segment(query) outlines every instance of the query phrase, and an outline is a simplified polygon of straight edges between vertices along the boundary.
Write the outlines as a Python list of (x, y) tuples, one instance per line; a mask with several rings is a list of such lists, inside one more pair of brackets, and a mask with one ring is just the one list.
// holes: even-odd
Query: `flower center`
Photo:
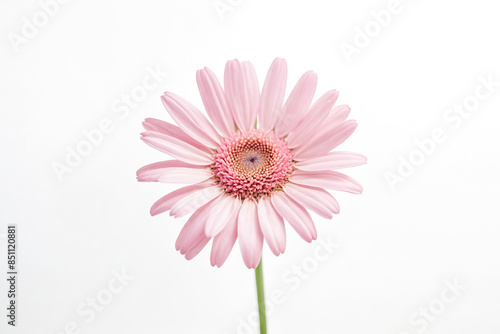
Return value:
[(228, 194), (244, 199), (251, 197), (258, 199), (262, 196), (267, 195), (282, 187), (292, 172), (292, 156), (289, 149), (284, 141), (272, 133), (266, 134), (257, 130), (253, 130), (246, 134), (238, 133), (232, 137), (225, 140), (217, 150), (212, 167), (215, 178)]

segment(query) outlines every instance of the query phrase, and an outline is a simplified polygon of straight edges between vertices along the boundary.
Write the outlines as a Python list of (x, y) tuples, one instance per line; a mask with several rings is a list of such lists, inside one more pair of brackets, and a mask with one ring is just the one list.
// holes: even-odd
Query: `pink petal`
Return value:
[(273, 253), (277, 256), (285, 251), (286, 243), (286, 235), (283, 217), (278, 214), (274, 208), (269, 197), (262, 197), (258, 203), (258, 217), (261, 230), (268, 245)]
[(213, 237), (220, 233), (225, 227), (228, 222), (234, 220), (236, 217), (236, 215), (239, 211), (241, 204), (241, 200), (232, 196), (226, 195), (215, 205), (210, 214), (207, 220), (205, 228), (205, 233), (207, 237)]
[(243, 202), (238, 217), (238, 238), (243, 259), (246, 266), (251, 269), (257, 267), (261, 259), (263, 243), (263, 235), (259, 225), (257, 207), (257, 203), (253, 200), (248, 199)]
[[(300, 140), (293, 139), (297, 133), (301, 134), (302, 138), (306, 137), (302, 133), (300, 126), (301, 124), (287, 137), (287, 141), (289, 142), (289, 146), (297, 149), (311, 144), (311, 142), (316, 142), (330, 136), (332, 132), (336, 130), (347, 118), (351, 110), (349, 106), (344, 104), (342, 105), (334, 106), (327, 114), (326, 119), (323, 119), (321, 125), (313, 129), (312, 135), (308, 135), (306, 139)], [(310, 118), (313, 123), (317, 122), (311, 119), (314, 117), (308, 117), (303, 120), (307, 122)], [(317, 104), (324, 96), (326, 99), (326, 94), (322, 96), (322, 98), (318, 99)], [(323, 102), (327, 102), (326, 100)]]
[(199, 190), (191, 193), (181, 198), (174, 204), (172, 206), (170, 210), (170, 215), (176, 218), (181, 217), (194, 211), (207, 203), (223, 193), (223, 189), (217, 184)]
[(197, 148), (208, 153), (212, 153), (211, 149), (197, 141), (188, 135), (181, 129), (177, 126), (164, 121), (152, 118), (146, 118), (142, 124), (145, 130), (148, 131), (158, 132), (175, 138), (187, 143)]
[(284, 136), (291, 132), (304, 117), (314, 97), (317, 83), (317, 76), (313, 71), (308, 71), (300, 78), (295, 87), (294, 87), (277, 118), (275, 129), (275, 133), (279, 136)]
[(226, 260), (230, 253), (233, 247), (238, 235), (237, 229), (238, 223), (238, 217), (240, 205), (234, 216), (226, 225), (224, 229), (214, 238), (212, 246), (211, 257), (211, 265), (221, 267)]
[(154, 203), (150, 210), (150, 214), (154, 216), (167, 211), (171, 209), (175, 204), (187, 196), (194, 194), (196, 194), (195, 198), (203, 195), (209, 192), (206, 188), (215, 187), (219, 188), (214, 182), (213, 180), (208, 180), (196, 184), (180, 188), (164, 196), (158, 200)]
[[(343, 105), (334, 106), (330, 111), (327, 117), (324, 121), (322, 125), (311, 139), (322, 136), (327, 136), (331, 135), (331, 132), (336, 130), (335, 129), (339, 126), (346, 120), (350, 113), (351, 109), (348, 105), (342, 104)], [(301, 146), (307, 144), (307, 141), (301, 144)]]
[(310, 108), (307, 113), (307, 117), (304, 118), (287, 137), (287, 143), (290, 148), (294, 148), (305, 143), (318, 134), (318, 129), (321, 129), (321, 126), (329, 115), (330, 111), (338, 98), (338, 91), (332, 90), (326, 93), (317, 100)]
[(362, 186), (356, 181), (347, 175), (334, 171), (319, 171), (313, 172), (296, 170), (290, 178), (290, 182), (316, 187), (320, 187), (333, 190), (343, 191), (356, 194), (361, 194), (363, 190)]
[[(343, 104), (343, 105), (334, 106), (330, 111), (327, 116), (327, 117), (321, 124), (308, 139), (301, 142), (297, 147), (306, 146), (304, 145), (309, 144), (309, 142), (321, 137), (328, 137), (331, 135), (332, 131), (336, 131), (336, 128), (342, 124), (346, 120), (350, 113), (351, 109), (348, 105)], [(297, 127), (298, 131), (300, 129)]]
[(260, 102), (259, 117), (259, 128), (265, 131), (272, 130), (276, 124), (276, 119), (280, 112), (283, 104), (284, 96), (286, 91), (287, 71), (287, 65), (285, 60), (281, 58), (276, 58), (271, 65), (264, 83)]
[(245, 60), (242, 64), (245, 76), (245, 80), (247, 88), (248, 96), (250, 104), (250, 111), (251, 109), (250, 115), (251, 123), (252, 127), (254, 127), (258, 112), (260, 99), (260, 88), (256, 71), (251, 62)]
[(180, 232), (175, 244), (176, 250), (180, 251), (183, 255), (192, 249), (194, 249), (199, 243), (204, 241), (207, 238), (204, 231), (206, 220), (210, 211), (213, 207), (220, 199), (221, 195), (197, 209), (193, 214), (188, 220)]
[(305, 208), (283, 192), (277, 191), (271, 197), (272, 203), (277, 212), (280, 214), (305, 241), (310, 242), (318, 237), (313, 220)]
[(181, 140), (158, 132), (151, 132), (149, 131), (141, 133), (141, 138), (145, 143), (154, 148), (175, 158), (190, 164), (206, 166), (213, 163), (212, 154), (206, 152), (198, 149), (195, 147)]
[(322, 188), (308, 186), (296, 184), (290, 182), (285, 185), (283, 189), (290, 197), (303, 206), (308, 209), (327, 219), (331, 219), (333, 215), (339, 213), (339, 206), (337, 201), (332, 195)]
[(212, 239), (208, 237), (204, 237), (206, 238), (201, 238), (197, 243), (186, 252), (185, 256), (186, 260), (190, 260), (200, 253), (199, 252), (206, 246), (206, 244)]
[(329, 128), (328, 131), (322, 132), (311, 140), (308, 143), (293, 150), (294, 159), (301, 161), (325, 155), (327, 153), (342, 143), (354, 132), (357, 127), (357, 123), (353, 119), (342, 123), (332, 128)]
[(220, 136), (206, 117), (195, 107), (187, 101), (182, 98), (181, 97), (169, 92), (165, 92), (161, 99), (163, 104), (167, 111), (183, 131), (196, 140), (208, 147), (217, 148), (221, 140)]
[(344, 105), (340, 105), (333, 107), (328, 118), (327, 122), (333, 124), (339, 124), (344, 121), (346, 120), (350, 113), (351, 109), (348, 105), (342, 104)]
[(326, 155), (298, 162), (294, 165), (299, 169), (305, 171), (312, 171), (333, 170), (350, 167), (354, 167), (366, 164), (367, 160), (365, 156), (361, 154), (357, 153), (340, 151), (334, 151), (326, 154)]
[(168, 160), (170, 161), (165, 161), (153, 163), (140, 168), (137, 172), (137, 180), (141, 182), (153, 182), (176, 183), (195, 183), (203, 181), (213, 177), (213, 174), (209, 166), (207, 167), (189, 164), (178, 160)]
[(214, 73), (206, 67), (204, 69), (197, 71), (196, 77), (200, 94), (206, 110), (210, 118), (215, 125), (224, 136), (229, 137), (235, 133), (235, 124), (230, 110), (227, 104), (223, 89)]
[(227, 61), (224, 76), (224, 83), (226, 99), (238, 128), (242, 131), (248, 131), (253, 127), (257, 114), (259, 99), (259, 91), (257, 79), (253, 66), (248, 62), (241, 63), (237, 60)]

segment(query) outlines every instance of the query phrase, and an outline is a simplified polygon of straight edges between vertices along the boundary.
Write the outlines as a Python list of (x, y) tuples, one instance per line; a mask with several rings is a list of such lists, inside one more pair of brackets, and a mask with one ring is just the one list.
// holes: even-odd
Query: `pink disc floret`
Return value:
[(251, 198), (258, 199), (263, 196), (268, 195), (277, 190), (281, 190), (291, 173), (293, 168), (292, 155), (285, 141), (271, 132), (267, 134), (258, 130), (252, 130), (245, 133), (238, 133), (223, 141), (215, 154), (212, 168), (215, 178), (226, 193), (242, 199)]

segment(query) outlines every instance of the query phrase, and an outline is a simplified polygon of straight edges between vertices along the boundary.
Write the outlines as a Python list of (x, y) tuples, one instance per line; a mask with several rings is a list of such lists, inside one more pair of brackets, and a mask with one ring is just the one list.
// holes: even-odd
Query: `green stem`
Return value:
[(256, 284), (257, 288), (258, 304), (259, 311), (260, 327), (260, 334), (267, 334), (266, 316), (265, 305), (264, 288), (263, 277), (262, 262), (262, 258), (260, 262), (255, 270)]

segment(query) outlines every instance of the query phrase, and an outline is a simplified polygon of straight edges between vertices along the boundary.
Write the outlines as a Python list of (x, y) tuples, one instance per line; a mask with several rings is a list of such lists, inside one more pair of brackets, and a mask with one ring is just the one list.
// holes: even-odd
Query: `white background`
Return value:
[[(146, 164), (166, 158), (140, 141), (141, 121), (148, 116), (171, 121), (158, 98), (164, 90), (174, 91), (202, 108), (195, 81), (195, 70), (208, 65), (221, 79), (225, 62), (231, 58), (253, 61), (261, 84), (274, 57), (287, 58), (290, 90), (303, 72), (312, 69), (319, 75), (318, 96), (333, 87), (340, 91), (339, 103), (348, 103), (360, 127), (341, 148), (367, 154), (369, 164), (345, 172), (359, 180), (365, 188), (364, 195), (336, 194), (342, 210), (331, 222), (314, 215), (320, 240), (334, 240), (337, 246), (330, 255), (321, 248), (319, 241), (307, 245), (289, 228), (287, 252), (276, 259), (265, 245), (264, 266), (267, 295), (283, 293), (269, 308), (269, 333), (357, 334), (362, 333), (500, 333), (500, 314), (499, 137), (500, 87), (496, 86), (465, 119), (446, 122), (447, 109), (473, 99), (481, 77), (500, 82), (499, 11), (491, 0), (461, 1), (401, 0), (398, 13), (378, 32), (372, 13), (387, 9), (391, 1), (304, 1), (222, 0), (230, 9), (220, 14), (212, 1), (69, 1), (44, 23), (41, 13), (38, 31), (14, 48), (11, 36), (22, 37), (22, 28), (43, 10), (38, 1), (3, 0), (0, 6), (0, 181), (0, 255), (2, 272), (6, 272), (6, 225), (18, 225), (18, 315), (16, 329), (6, 325), (7, 281), (0, 279), (0, 332), (5, 333), (47, 334), (62, 333), (257, 333), (253, 319), (256, 299), (253, 272), (244, 266), (238, 244), (221, 270), (209, 265), (209, 246), (192, 261), (186, 261), (173, 246), (185, 219), (174, 220), (166, 214), (151, 218), (149, 205), (175, 187), (135, 182), (135, 170)], [(111, 120), (114, 128), (60, 181), (53, 169), (54, 162), (65, 164), (67, 152), (86, 139), (82, 132), (94, 129), (105, 119)], [(391, 188), (386, 178), (388, 172), (397, 173), (401, 158), (422, 157), (414, 141), (429, 138), (438, 127), (446, 136), (403, 181)], [(120, 98), (139, 88), (150, 69), (168, 72), (136, 107), (115, 114)], [(348, 60), (341, 50), (342, 43), (354, 44), (358, 29), (368, 26), (372, 29), (370, 41)], [(98, 297), (106, 303), (92, 318), (88, 300)], [(112, 277), (123, 270), (131, 277), (123, 287)], [(455, 295), (446, 289), (456, 280), (461, 287)], [(302, 268), (302, 274), (291, 272), (294, 266)], [(110, 283), (121, 292), (109, 292)], [(430, 312), (426, 319), (420, 312)]]

